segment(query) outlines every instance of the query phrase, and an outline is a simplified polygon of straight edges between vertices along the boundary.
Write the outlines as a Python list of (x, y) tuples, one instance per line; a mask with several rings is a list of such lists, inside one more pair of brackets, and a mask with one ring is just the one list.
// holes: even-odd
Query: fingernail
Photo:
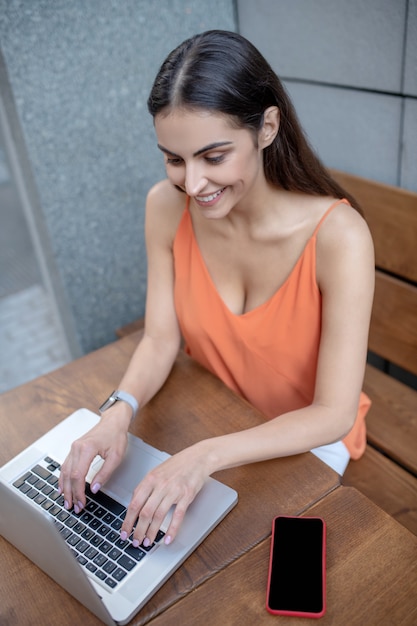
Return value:
[(120, 535), (121, 540), (124, 541), (127, 539), (127, 533), (126, 531), (122, 531)]
[(137, 539), (133, 539), (132, 545), (136, 548), (140, 547), (139, 546), (139, 541)]
[(100, 489), (101, 488), (101, 484), (99, 483), (94, 483), (92, 487), (91, 488), (92, 493), (96, 494)]
[(167, 535), (164, 540), (165, 545), (169, 545), (171, 543), (172, 539), (172, 537), (168, 535)]
[(60, 487), (58, 487), (58, 492), (60, 496), (62, 493), (62, 488)]
[(80, 510), (78, 506), (79, 505), (74, 505), (74, 511), (77, 515), (80, 511)]
[(69, 504), (67, 500), (65, 500), (64, 503), (64, 508), (68, 510), (69, 510), (70, 506), (69, 508)]
[(145, 537), (144, 541), (143, 542), (143, 546), (147, 548), (148, 547), (152, 544), (151, 543), (149, 539), (150, 538)]

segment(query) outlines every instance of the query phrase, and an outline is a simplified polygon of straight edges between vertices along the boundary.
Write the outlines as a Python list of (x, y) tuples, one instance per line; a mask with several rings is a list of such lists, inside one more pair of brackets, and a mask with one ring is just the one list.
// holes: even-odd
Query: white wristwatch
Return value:
[(110, 395), (105, 401), (99, 408), (99, 412), (102, 413), (113, 405), (118, 401), (122, 401), (128, 403), (132, 410), (132, 420), (135, 418), (139, 407), (137, 400), (130, 394), (121, 390), (114, 390)]

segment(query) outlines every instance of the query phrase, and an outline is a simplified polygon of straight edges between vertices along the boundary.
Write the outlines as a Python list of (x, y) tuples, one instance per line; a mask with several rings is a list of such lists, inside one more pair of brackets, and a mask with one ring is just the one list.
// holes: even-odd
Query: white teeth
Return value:
[(197, 195), (197, 200), (200, 202), (210, 202), (220, 195), (222, 193), (223, 189), (222, 189), (211, 195), (202, 197), (198, 196)]

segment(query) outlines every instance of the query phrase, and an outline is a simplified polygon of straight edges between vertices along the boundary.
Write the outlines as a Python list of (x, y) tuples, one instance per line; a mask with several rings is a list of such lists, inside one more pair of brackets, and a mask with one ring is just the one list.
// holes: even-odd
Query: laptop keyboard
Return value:
[(113, 590), (163, 538), (164, 533), (159, 531), (154, 543), (148, 547), (141, 546), (136, 549), (129, 538), (123, 542), (120, 538), (120, 531), (127, 508), (102, 492), (93, 494), (86, 482), (86, 506), (79, 514), (64, 509), (64, 497), (58, 493), (58, 481), (60, 465), (50, 457), (46, 457), (43, 461), (36, 465), (12, 484), (35, 503), (49, 513), (78, 562), (91, 574)]

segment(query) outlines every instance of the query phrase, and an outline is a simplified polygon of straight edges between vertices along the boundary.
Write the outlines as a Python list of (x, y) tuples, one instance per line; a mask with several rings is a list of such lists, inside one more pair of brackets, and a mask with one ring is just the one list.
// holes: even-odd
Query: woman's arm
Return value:
[[(173, 274), (172, 243), (185, 201), (184, 196), (178, 192), (166, 181), (162, 181), (149, 192), (146, 205), (146, 215), (145, 232), (148, 261), (148, 281), (145, 324), (144, 334), (134, 353), (118, 388), (133, 395), (141, 406), (147, 403), (164, 383), (171, 369), (180, 345), (180, 333), (174, 309), (173, 292), (174, 281)], [(70, 453), (62, 466), (59, 485), (69, 509), (74, 504), (77, 511), (85, 506), (85, 478), (94, 457), (98, 454), (104, 459), (103, 465), (92, 481), (92, 488), (95, 492), (105, 483), (124, 456), (131, 413), (130, 407), (125, 402), (118, 402), (104, 412), (100, 421), (94, 428), (72, 444)]]
[(148, 276), (144, 334), (120, 383), (120, 388), (135, 396), (140, 406), (144, 406), (155, 394), (164, 383), (172, 367), (180, 345), (181, 337), (174, 305), (174, 272), (172, 247), (175, 234), (185, 203), (185, 196), (176, 191), (168, 181), (163, 181), (154, 186), (148, 194), (146, 209), (145, 236), (147, 250)]
[(368, 333), (374, 286), (374, 261), (372, 241), (367, 226), (358, 213), (347, 206), (332, 213), (320, 229), (317, 244), (317, 280), (322, 293), (323, 304), (322, 331), (314, 399), (310, 406), (284, 414), (252, 429), (202, 441), (184, 450), (153, 470), (135, 490), (122, 530), (129, 536), (136, 517), (140, 514), (134, 537), (139, 544), (145, 537), (152, 542), (161, 523), (170, 507), (175, 504), (175, 511), (167, 533), (168, 541), (174, 538), (190, 503), (201, 488), (208, 476), (219, 470), (245, 464), (304, 452), (321, 445), (339, 440), (351, 430), (357, 412), (366, 359)]

